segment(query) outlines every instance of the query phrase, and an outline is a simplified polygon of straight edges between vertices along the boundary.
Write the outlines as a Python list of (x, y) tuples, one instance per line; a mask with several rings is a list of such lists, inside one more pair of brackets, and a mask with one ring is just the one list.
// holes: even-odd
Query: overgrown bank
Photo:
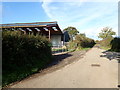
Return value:
[(26, 35), (21, 35), (21, 33), (16, 31), (12, 32), (13, 31), (5, 31), (3, 32), (2, 47), (2, 64), (3, 70), (2, 81), (2, 85), (4, 86), (10, 83), (15, 81), (20, 80), (34, 73), (43, 68), (50, 62), (51, 62), (52, 58), (51, 50), (51, 46), (49, 42), (46, 38), (42, 36)]
[(120, 52), (120, 38), (119, 37), (115, 37), (114, 39), (113, 35), (116, 35), (116, 32), (113, 31), (112, 28), (106, 27), (104, 27), (99, 34), (98, 38), (101, 38), (102, 40), (98, 42), (98, 41), (96, 42), (102, 46), (100, 47), (106, 50), (113, 51), (115, 51)]
[(106, 38), (103, 40), (102, 40), (99, 42), (97, 43), (101, 45), (101, 48), (111, 51), (120, 52), (120, 38), (116, 37), (114, 38), (112, 37), (108, 37)]

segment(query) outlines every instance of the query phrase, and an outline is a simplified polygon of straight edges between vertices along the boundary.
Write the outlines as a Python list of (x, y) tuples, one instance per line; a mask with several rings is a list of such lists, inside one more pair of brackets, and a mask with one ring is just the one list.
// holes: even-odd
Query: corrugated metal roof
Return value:
[(58, 23), (56, 22), (36, 22), (34, 23), (20, 23), (6, 24), (0, 24), (0, 28), (5, 28), (9, 27), (7, 28), (12, 27), (28, 27), (41, 26), (46, 26), (53, 25), (54, 23), (54, 25)]

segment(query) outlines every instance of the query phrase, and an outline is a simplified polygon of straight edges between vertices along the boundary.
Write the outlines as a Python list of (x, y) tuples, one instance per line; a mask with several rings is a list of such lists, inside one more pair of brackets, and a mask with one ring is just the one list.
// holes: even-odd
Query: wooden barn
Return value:
[(63, 44), (62, 38), (63, 34), (57, 23), (58, 22), (36, 22), (34, 23), (20, 23), (6, 24), (2, 24), (1, 23), (0, 28), (2, 28), (2, 30), (6, 30), (4, 29), (15, 31), (13, 30), (18, 30), (23, 32), (25, 34), (29, 34), (33, 33), (34, 35), (39, 34), (47, 37), (51, 42), (54, 48), (55, 47), (62, 46)]

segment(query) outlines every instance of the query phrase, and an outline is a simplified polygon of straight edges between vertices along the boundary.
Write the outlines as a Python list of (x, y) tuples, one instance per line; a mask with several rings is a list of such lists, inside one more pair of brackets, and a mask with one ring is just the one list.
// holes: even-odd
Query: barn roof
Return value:
[[(45, 30), (46, 28), (50, 30), (51, 32), (51, 34), (62, 34), (62, 32), (57, 23), (58, 22), (35, 22), (33, 23), (18, 23), (4, 24), (0, 24), (0, 28), (4, 28), (2, 29), (7, 28), (11, 28), (15, 29), (13, 28), (21, 29), (22, 31), (22, 29), (26, 31), (26, 30), (30, 30), (34, 31), (37, 30), (35, 31), (40, 30), (43, 32), (41, 33), (48, 34), (48, 31)], [(55, 28), (54, 29), (54, 27), (55, 27)], [(55, 29), (56, 29), (56, 30), (55, 31)]]
[(0, 28), (8, 28), (21, 27), (38, 27), (36, 26), (41, 27), (45, 26), (56, 25), (58, 23), (56, 22), (36, 22), (32, 23), (19, 23), (5, 24), (0, 24)]

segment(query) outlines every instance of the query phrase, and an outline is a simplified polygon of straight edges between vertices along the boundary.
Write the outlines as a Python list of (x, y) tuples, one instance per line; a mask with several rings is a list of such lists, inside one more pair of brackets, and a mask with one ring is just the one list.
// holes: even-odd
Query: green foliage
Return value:
[(106, 28), (103, 28), (102, 32), (98, 34), (100, 35), (97, 37), (104, 39), (99, 42), (102, 48), (111, 50), (112, 51), (120, 51), (120, 38), (114, 38), (111, 36), (116, 34), (113, 30), (112, 32), (112, 28), (104, 27)]
[(68, 50), (70, 51), (74, 51), (77, 47), (77, 43), (76, 45), (75, 41), (70, 41), (68, 44)]
[(72, 41), (74, 36), (75, 38), (75, 34), (76, 35), (80, 32), (74, 27), (68, 27), (63, 30), (64, 31), (68, 31), (69, 36), (70, 34), (70, 38)]
[(81, 33), (78, 35), (85, 37), (86, 37), (85, 33)]
[(116, 34), (113, 30), (112, 32), (112, 28), (106, 27), (104, 28), (103, 28), (99, 34), (98, 38), (100, 38), (104, 39), (111, 36)]
[(96, 40), (95, 43), (98, 44), (101, 42), (98, 40)]
[(117, 37), (113, 39), (110, 44), (111, 44), (111, 49), (112, 51), (116, 51), (120, 52), (120, 38), (117, 38)]
[(79, 34), (81, 35), (76, 35), (76, 37), (75, 41), (78, 47), (80, 48), (84, 48), (93, 47), (95, 43), (93, 39), (88, 38), (84, 35)]
[(69, 43), (69, 47), (67, 48), (75, 50), (77, 49), (82, 50), (84, 48), (89, 48), (93, 47), (95, 43), (93, 39), (88, 38), (84, 35), (83, 34), (79, 34), (78, 36), (77, 34), (74, 41), (70, 41)]
[(118, 37), (114, 38), (110, 36), (104, 39), (105, 40), (100, 41), (101, 48), (107, 50), (113, 51), (120, 52), (120, 38), (116, 38)]
[(52, 59), (51, 49), (50, 45), (49, 40), (42, 36), (26, 35), (21, 35), (21, 33), (17, 31), (3, 31), (2, 48), (3, 52), (2, 53), (2, 57), (3, 75), (3, 82), (2, 80), (3, 86), (12, 82), (23, 79), (24, 78), (31, 74), (36, 72), (41, 69), (45, 67)]
[(114, 37), (110, 36), (104, 39), (105, 40), (100, 41), (100, 45), (103, 47), (107, 48), (111, 48), (111, 45), (110, 44), (113, 39), (113, 38)]

